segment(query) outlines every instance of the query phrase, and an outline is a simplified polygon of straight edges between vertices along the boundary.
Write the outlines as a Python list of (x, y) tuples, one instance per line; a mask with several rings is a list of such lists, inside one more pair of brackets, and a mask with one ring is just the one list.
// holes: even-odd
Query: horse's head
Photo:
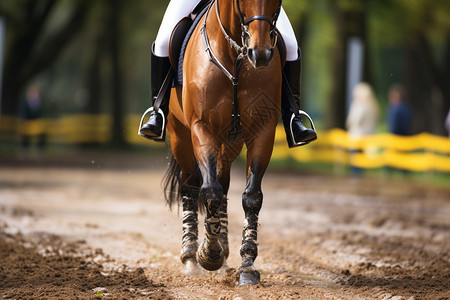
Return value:
[(282, 0), (236, 0), (236, 7), (241, 23), (242, 37), (242, 41), (247, 50), (248, 59), (255, 68), (267, 67), (273, 58), (274, 56), (274, 48), (276, 45), (276, 22), (280, 12)]

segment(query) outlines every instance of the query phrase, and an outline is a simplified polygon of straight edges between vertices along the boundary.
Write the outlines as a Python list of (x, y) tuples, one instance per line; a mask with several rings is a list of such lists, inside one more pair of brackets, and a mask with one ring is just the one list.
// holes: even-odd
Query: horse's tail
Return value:
[(171, 151), (169, 151), (169, 158), (168, 156), (169, 161), (168, 168), (165, 175), (163, 179), (163, 184), (164, 194), (166, 202), (171, 210), (175, 203), (179, 204), (182, 199), (181, 188), (181, 168), (175, 159)]
[[(182, 174), (181, 168), (175, 159), (170, 149), (168, 158), (169, 162), (168, 168), (165, 175), (163, 179), (163, 186), (165, 198), (166, 202), (171, 210), (174, 204), (178, 204), (182, 202), (182, 195), (181, 172)], [(188, 189), (189, 196), (193, 197), (193, 198), (199, 200), (197, 205), (199, 213), (204, 213), (205, 208), (203, 202), (199, 197), (199, 188), (201, 185), (201, 180), (200, 178), (197, 186), (189, 186)], [(197, 166), (196, 171), (196, 175), (201, 178), (199, 170)]]

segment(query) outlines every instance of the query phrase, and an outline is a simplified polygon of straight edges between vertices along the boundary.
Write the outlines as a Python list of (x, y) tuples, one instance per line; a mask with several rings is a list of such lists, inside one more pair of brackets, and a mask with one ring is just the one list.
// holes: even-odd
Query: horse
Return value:
[[(171, 88), (167, 127), (170, 137), (169, 167), (165, 179), (164, 187), (166, 200), (171, 208), (174, 203), (182, 204), (183, 226), (181, 260), (185, 265), (185, 274), (195, 275), (200, 266), (209, 271), (214, 271), (226, 267), (226, 260), (229, 254), (227, 208), (231, 164), (238, 156), (245, 145), (247, 150), (246, 159), (246, 186), (242, 196), (242, 203), (245, 215), (240, 252), (242, 263), (237, 273), (237, 285), (254, 285), (260, 283), (260, 274), (254, 264), (258, 251), (257, 240), (258, 218), (263, 200), (261, 184), (272, 154), (276, 128), (280, 113), (282, 89), (282, 55), (276, 46), (277, 38), (276, 22), (281, 8), (281, 0), (214, 0), (194, 31), (186, 47), (183, 66), (183, 86)], [(198, 212), (205, 212), (205, 239), (198, 246)]]

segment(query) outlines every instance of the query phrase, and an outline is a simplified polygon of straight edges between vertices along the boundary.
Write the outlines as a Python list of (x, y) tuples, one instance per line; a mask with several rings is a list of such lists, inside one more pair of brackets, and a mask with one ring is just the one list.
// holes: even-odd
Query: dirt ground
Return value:
[(450, 189), (432, 188), (401, 180), (353, 178), (341, 178), (274, 171), (269, 170), (263, 182), (264, 204), (260, 216), (259, 239), (259, 255), (255, 263), (261, 273), (261, 284), (249, 287), (235, 287), (235, 270), (240, 264), (239, 250), (243, 218), (241, 195), (245, 184), (243, 169), (234, 168), (229, 198), (230, 248), (229, 269), (223, 274), (208, 272), (198, 277), (185, 277), (179, 257), (182, 221), (179, 210), (169, 211), (164, 203), (160, 183), (166, 164), (164, 157), (109, 155), (98, 153), (66, 156), (63, 165), (56, 159), (43, 162), (35, 159), (1, 158), (0, 163), (0, 296), (5, 299), (244, 299), (450, 299)]

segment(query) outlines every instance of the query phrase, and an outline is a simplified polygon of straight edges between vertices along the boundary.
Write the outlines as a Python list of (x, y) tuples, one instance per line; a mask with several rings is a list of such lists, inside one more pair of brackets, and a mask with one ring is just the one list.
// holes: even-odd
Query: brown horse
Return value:
[[(211, 4), (207, 13), (199, 23), (187, 46), (184, 63), (183, 87), (172, 88), (167, 127), (170, 133), (172, 157), (166, 179), (166, 198), (170, 206), (179, 199), (183, 207), (183, 233), (181, 259), (186, 266), (186, 274), (194, 274), (198, 262), (206, 270), (214, 271), (224, 266), (229, 253), (227, 234), (227, 193), (229, 188), (231, 163), (236, 159), (245, 143), (247, 149), (247, 183), (242, 198), (245, 217), (241, 249), (242, 264), (239, 270), (239, 285), (258, 284), (261, 277), (254, 265), (257, 254), (257, 237), (258, 217), (263, 201), (261, 183), (272, 153), (275, 131), (280, 112), (282, 80), (282, 64), (279, 51), (275, 46), (277, 39), (275, 24), (281, 8), (281, 0), (217, 0)], [(198, 248), (198, 205), (205, 207), (205, 239)]]

